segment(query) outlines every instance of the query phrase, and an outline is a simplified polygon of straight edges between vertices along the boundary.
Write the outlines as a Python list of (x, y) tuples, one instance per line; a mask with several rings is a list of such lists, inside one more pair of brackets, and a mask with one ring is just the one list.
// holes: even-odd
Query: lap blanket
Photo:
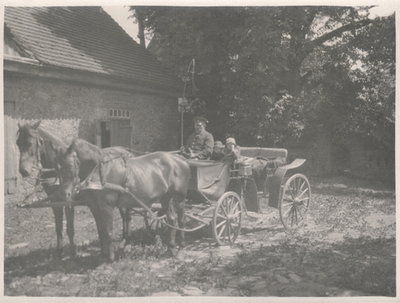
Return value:
[(218, 200), (220, 196), (224, 193), (227, 187), (229, 182), (230, 172), (230, 162), (203, 161), (195, 160), (188, 160), (189, 164), (191, 168), (191, 173), (190, 189), (193, 190), (198, 191), (210, 200)]

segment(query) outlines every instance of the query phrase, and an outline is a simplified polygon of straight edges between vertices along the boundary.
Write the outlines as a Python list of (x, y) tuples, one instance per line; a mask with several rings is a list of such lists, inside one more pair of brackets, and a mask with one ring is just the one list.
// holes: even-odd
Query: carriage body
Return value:
[[(288, 150), (279, 148), (241, 147), (241, 155), (251, 160), (253, 164), (253, 177), (249, 184), (254, 183), (254, 185), (247, 188), (244, 197), (251, 201), (246, 201), (246, 205), (251, 205), (253, 211), (260, 212), (261, 210), (260, 199), (265, 198), (268, 202), (268, 206), (279, 210), (280, 218), (285, 229), (294, 229), (300, 227), (305, 221), (305, 217), (311, 198), (311, 191), (310, 184), (307, 177), (302, 170), (303, 166), (306, 161), (305, 159), (294, 159), (291, 163), (287, 163)], [(257, 163), (253, 163), (258, 160), (266, 163), (257, 167)]]
[[(220, 229), (221, 227), (232, 228), (232, 232), (235, 236), (233, 241), (239, 233), (243, 214), (247, 211), (262, 212), (261, 198), (268, 198), (268, 206), (278, 209), (281, 221), (286, 229), (294, 229), (300, 227), (304, 222), (311, 196), (309, 181), (305, 175), (299, 172), (306, 159), (297, 159), (287, 165), (287, 157), (288, 153), (286, 149), (270, 148), (242, 147), (240, 159), (234, 162), (220, 162), (209, 160), (187, 160), (191, 168), (191, 182), (188, 196), (189, 212), (189, 217), (204, 223), (204, 216), (209, 219), (208, 223), (212, 224), (215, 238), (220, 245), (232, 242), (230, 235), (225, 235), (226, 231)], [(196, 204), (203, 205), (208, 203), (208, 207), (204, 207), (200, 213), (201, 218), (190, 212), (190, 209), (195, 209)], [(230, 223), (235, 224), (233, 229)], [(230, 241), (225, 241), (225, 236)]]

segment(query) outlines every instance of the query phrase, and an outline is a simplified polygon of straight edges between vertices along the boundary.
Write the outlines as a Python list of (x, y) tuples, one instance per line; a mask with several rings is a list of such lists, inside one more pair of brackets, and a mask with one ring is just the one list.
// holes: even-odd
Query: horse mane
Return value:
[(85, 140), (78, 138), (76, 138), (72, 143), (70, 147), (71, 148), (76, 152), (80, 161), (87, 161), (96, 163), (96, 164), (103, 160), (101, 149), (97, 146)]
[(67, 147), (67, 144), (53, 134), (48, 131), (46, 131), (43, 127), (39, 126), (38, 129), (40, 136), (44, 139), (51, 142), (55, 148), (60, 147), (64, 149)]

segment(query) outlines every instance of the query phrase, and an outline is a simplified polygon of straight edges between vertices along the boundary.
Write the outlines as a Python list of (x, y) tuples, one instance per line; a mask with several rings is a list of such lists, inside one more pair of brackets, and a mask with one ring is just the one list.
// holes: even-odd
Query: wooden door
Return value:
[(110, 136), (111, 146), (124, 146), (130, 148), (131, 148), (131, 136), (132, 128), (130, 123), (130, 119), (111, 119), (110, 122)]

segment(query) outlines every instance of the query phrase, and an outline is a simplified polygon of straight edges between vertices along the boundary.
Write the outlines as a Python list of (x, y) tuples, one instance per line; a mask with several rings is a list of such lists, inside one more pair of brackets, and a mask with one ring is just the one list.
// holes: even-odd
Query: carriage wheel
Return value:
[(309, 204), (311, 196), (311, 191), (309, 182), (306, 176), (302, 174), (295, 174), (286, 181), (282, 194), (279, 205), (279, 211), (281, 220), (285, 228), (289, 230), (296, 229), (304, 224), (305, 216), (308, 209)]
[(230, 244), (234, 242), (238, 236), (240, 232), (242, 220), (242, 203), (240, 198), (238, 194), (230, 191), (223, 194), (218, 201), (214, 214), (213, 223), (212, 229), (216, 242), (220, 245)]

